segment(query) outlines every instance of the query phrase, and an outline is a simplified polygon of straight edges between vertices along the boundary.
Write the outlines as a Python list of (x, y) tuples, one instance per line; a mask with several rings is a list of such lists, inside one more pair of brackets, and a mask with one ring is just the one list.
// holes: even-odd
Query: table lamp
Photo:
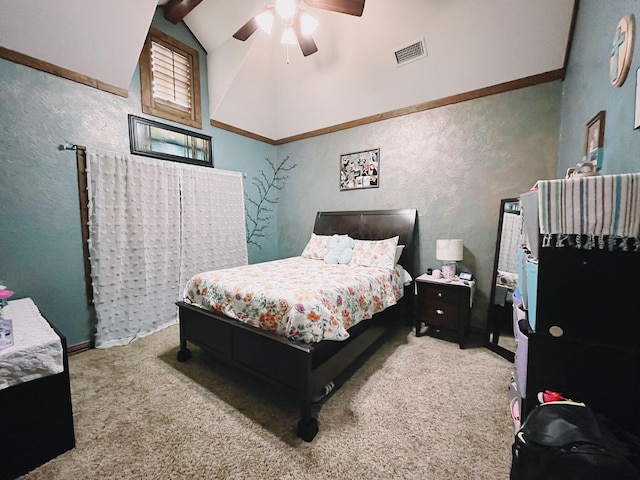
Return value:
[(436, 242), (436, 259), (443, 262), (442, 270), (443, 278), (452, 279), (456, 273), (456, 261), (461, 261), (463, 258), (463, 239), (438, 239)]

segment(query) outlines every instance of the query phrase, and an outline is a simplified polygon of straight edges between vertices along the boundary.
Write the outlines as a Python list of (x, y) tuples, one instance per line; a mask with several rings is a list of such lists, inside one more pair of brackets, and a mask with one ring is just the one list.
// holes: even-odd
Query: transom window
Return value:
[(202, 128), (202, 119), (200, 101), (199, 58), (196, 50), (172, 38), (155, 28), (151, 28), (146, 40), (140, 59), (142, 111), (148, 114), (198, 128)]

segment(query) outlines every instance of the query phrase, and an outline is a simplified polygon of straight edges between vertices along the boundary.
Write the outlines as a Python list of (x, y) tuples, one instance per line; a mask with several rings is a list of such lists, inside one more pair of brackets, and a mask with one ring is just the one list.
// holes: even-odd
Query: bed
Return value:
[[(299, 401), (301, 415), (297, 427), (298, 436), (308, 442), (312, 441), (319, 429), (317, 414), (319, 405), (315, 400), (329, 382), (334, 382), (366, 352), (375, 348), (388, 332), (411, 314), (412, 303), (409, 297), (412, 285), (408, 284), (404, 288), (403, 296), (393, 305), (349, 327), (347, 338), (338, 340), (324, 339), (318, 342), (309, 342), (308, 338), (289, 339), (280, 332), (259, 328), (255, 323), (230, 317), (219, 310), (209, 310), (185, 300), (177, 302), (179, 312), (180, 338), (179, 361), (186, 361), (192, 356), (188, 346), (189, 342), (200, 347), (221, 361), (248, 372), (293, 394)], [(416, 270), (415, 240), (417, 215), (416, 209), (317, 212), (312, 234), (323, 236), (348, 234), (352, 238), (360, 240), (382, 240), (398, 236), (397, 244), (404, 246), (398, 262), (413, 278)]]

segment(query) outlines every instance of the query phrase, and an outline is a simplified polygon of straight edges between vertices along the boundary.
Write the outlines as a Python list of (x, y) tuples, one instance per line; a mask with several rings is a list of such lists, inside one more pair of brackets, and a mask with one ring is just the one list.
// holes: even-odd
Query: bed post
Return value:
[[(177, 355), (177, 360), (180, 362), (184, 362), (188, 360), (192, 357), (192, 353), (187, 346), (187, 342), (186, 338), (184, 334), (184, 330), (185, 326), (184, 321), (182, 321), (182, 316), (180, 313), (179, 331), (180, 337), (180, 348)], [(182, 309), (179, 306), (179, 313)]]
[(307, 442), (311, 442), (315, 437), (319, 430), (319, 423), (313, 411), (312, 399), (319, 389), (314, 381), (314, 375), (312, 370), (313, 345), (304, 353), (304, 361), (300, 362), (299, 374), (301, 379), (299, 392), (300, 398), (300, 412), (301, 416), (298, 422), (296, 432), (298, 437)]
[(319, 422), (313, 415), (311, 402), (311, 398), (307, 395), (307, 398), (302, 400), (301, 411), (301, 418), (298, 423), (297, 428), (297, 435), (303, 440), (310, 443), (315, 437), (319, 430)]

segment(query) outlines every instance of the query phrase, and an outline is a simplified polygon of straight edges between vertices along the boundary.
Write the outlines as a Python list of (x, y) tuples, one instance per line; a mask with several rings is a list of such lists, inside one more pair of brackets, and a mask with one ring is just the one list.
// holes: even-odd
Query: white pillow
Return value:
[(354, 263), (358, 265), (372, 267), (394, 269), (395, 264), (396, 250), (397, 244), (399, 237), (397, 236), (392, 238), (381, 240), (355, 240), (354, 254), (350, 263)]
[(312, 233), (311, 237), (301, 255), (302, 257), (312, 259), (316, 259), (323, 260), (325, 256), (328, 252), (328, 243), (331, 236), (329, 235), (317, 235)]
[(403, 245), (397, 245), (396, 248), (395, 255), (394, 264), (397, 264), (402, 254), (403, 250), (405, 246)]

